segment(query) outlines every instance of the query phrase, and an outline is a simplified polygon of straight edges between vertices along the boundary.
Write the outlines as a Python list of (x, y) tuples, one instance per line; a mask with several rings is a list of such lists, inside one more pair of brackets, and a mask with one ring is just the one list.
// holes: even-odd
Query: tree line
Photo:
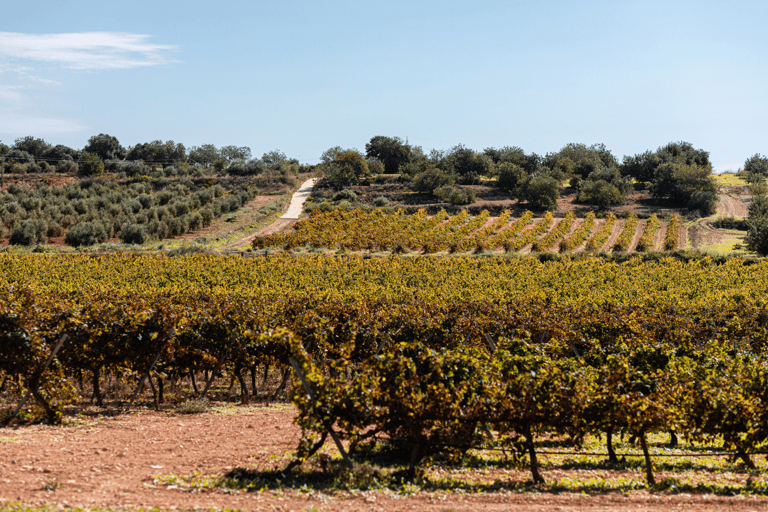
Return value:
[(260, 158), (253, 158), (250, 147), (229, 145), (218, 148), (211, 143), (187, 148), (180, 142), (155, 140), (125, 148), (116, 137), (102, 133), (91, 137), (82, 149), (75, 149), (61, 144), (53, 145), (40, 138), (29, 136), (17, 138), (11, 147), (0, 142), (0, 150), (5, 162), (4, 171), (18, 174), (48, 172), (76, 173), (83, 176), (97, 176), (106, 171), (124, 173), (129, 176), (155, 173), (170, 168), (165, 174), (182, 175), (199, 174), (199, 168), (213, 168), (218, 172), (236, 175), (255, 175), (266, 173), (296, 174), (301, 169), (298, 160), (288, 157), (279, 150), (268, 151)]
[(626, 196), (639, 187), (645, 187), (654, 197), (675, 206), (696, 210), (706, 214), (712, 213), (718, 196), (708, 152), (685, 142), (671, 142), (657, 149), (632, 156), (625, 156), (621, 162), (602, 144), (587, 145), (579, 143), (568, 144), (558, 151), (541, 156), (535, 153), (527, 153), (519, 147), (486, 148), (482, 151), (476, 151), (459, 144), (448, 150), (432, 150), (427, 154), (421, 147), (411, 145), (397, 137), (375, 136), (365, 145), (365, 153), (353, 149), (331, 148), (323, 154), (319, 166), (328, 184), (338, 189), (360, 183), (373, 173), (398, 174), (417, 192), (433, 195), (453, 204), (467, 204), (475, 201), (472, 189), (465, 187), (490, 179), (516, 199), (529, 202), (535, 208), (554, 211), (564, 181), (577, 190), (579, 202), (605, 207), (624, 202)]

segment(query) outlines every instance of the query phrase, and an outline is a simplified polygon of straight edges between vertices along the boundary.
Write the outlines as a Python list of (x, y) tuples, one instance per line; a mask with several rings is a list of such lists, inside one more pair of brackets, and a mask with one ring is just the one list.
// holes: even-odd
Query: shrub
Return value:
[(595, 204), (604, 207), (614, 204), (621, 204), (624, 200), (624, 196), (616, 186), (604, 180), (587, 180), (580, 184), (581, 189), (578, 196), (578, 201), (587, 204)]
[(131, 161), (122, 163), (119, 167), (119, 171), (124, 172), (127, 177), (144, 176), (148, 175), (150, 172), (150, 168), (141, 161)]
[(202, 226), (205, 227), (209, 226), (213, 220), (214, 219), (214, 215), (212, 211), (208, 208), (204, 208), (199, 211), (202, 219)]
[(26, 245), (43, 244), (47, 242), (48, 225), (43, 219), (37, 219), (29, 219), (15, 223), (11, 234), (9, 238), (9, 243), (13, 245)]
[(48, 229), (47, 234), (48, 238), (57, 237), (61, 237), (64, 233), (64, 229), (58, 222), (54, 221), (50, 221), (48, 224)]
[(101, 175), (104, 171), (104, 164), (98, 155), (93, 154), (83, 151), (80, 158), (79, 174), (83, 176), (96, 176)]
[(65, 243), (75, 247), (95, 245), (102, 242), (107, 239), (108, 235), (104, 225), (99, 221), (86, 221), (73, 225), (67, 232), (65, 236)]
[(389, 205), (389, 201), (386, 197), (380, 196), (375, 198), (374, 197), (373, 204), (374, 206), (379, 207), (385, 207)]
[(688, 202), (686, 203), (686, 207), (691, 210), (699, 210), (702, 214), (707, 215), (714, 214), (718, 196), (717, 192), (706, 190), (696, 190), (690, 194)]
[(693, 209), (697, 209), (708, 215), (712, 213), (717, 199), (718, 187), (712, 175), (712, 170), (710, 166), (685, 165), (677, 163), (665, 163), (656, 168), (651, 189), (653, 196), (659, 198), (667, 198), (672, 202)]
[(434, 190), (434, 195), (453, 205), (463, 205), (475, 203), (475, 194), (473, 189), (457, 186), (447, 185)]
[(748, 230), (748, 224), (745, 219), (737, 218), (733, 216), (727, 216), (723, 217), (719, 217), (712, 222), (712, 226), (719, 229), (726, 229), (746, 231)]
[(411, 187), (414, 191), (424, 193), (433, 193), (436, 189), (453, 184), (454, 180), (450, 174), (436, 167), (431, 167), (425, 171), (416, 175), (412, 182)]
[(210, 408), (210, 402), (204, 398), (195, 399), (189, 400), (177, 406), (177, 412), (180, 414), (197, 414), (207, 412)]
[(56, 167), (56, 172), (61, 173), (68, 173), (75, 174), (79, 172), (79, 167), (77, 163), (70, 161), (64, 160), (59, 163)]
[(188, 216), (188, 225), (189, 231), (196, 231), (203, 227), (203, 219), (200, 213), (194, 212)]
[(153, 220), (148, 224), (147, 229), (150, 234), (155, 237), (159, 239), (167, 238), (166, 237), (168, 233), (168, 228), (165, 223), (159, 220)]
[(761, 256), (765, 256), (768, 255), (768, 216), (758, 216), (756, 217), (750, 216), (748, 223), (749, 229), (744, 240), (748, 250), (755, 252)]
[(226, 172), (231, 175), (242, 176), (254, 176), (267, 171), (267, 167), (262, 160), (252, 160), (248, 161), (242, 160), (236, 160), (229, 165), (226, 169)]
[(353, 190), (344, 189), (335, 194), (332, 201), (339, 201), (343, 200), (352, 201), (357, 201), (357, 195)]
[(121, 226), (119, 237), (122, 242), (128, 244), (135, 244), (139, 245), (144, 243), (150, 238), (145, 225), (126, 223)]

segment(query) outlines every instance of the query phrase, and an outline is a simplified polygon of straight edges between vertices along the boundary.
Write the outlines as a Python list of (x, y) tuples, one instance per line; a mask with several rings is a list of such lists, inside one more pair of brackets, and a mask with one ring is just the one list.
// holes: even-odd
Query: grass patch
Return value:
[(210, 410), (211, 406), (210, 401), (204, 398), (189, 400), (183, 403), (178, 405), (176, 409), (178, 414), (197, 414), (206, 412)]
[(735, 187), (744, 186), (748, 186), (748, 185), (742, 176), (737, 175), (736, 173), (726, 172), (727, 173), (715, 174), (713, 175), (717, 184), (721, 186)]
[(743, 248), (738, 249), (734, 247), (743, 245), (743, 238), (730, 238), (721, 242), (707, 245), (701, 245), (698, 249), (703, 252), (719, 255), (746, 255), (750, 253), (742, 247)]

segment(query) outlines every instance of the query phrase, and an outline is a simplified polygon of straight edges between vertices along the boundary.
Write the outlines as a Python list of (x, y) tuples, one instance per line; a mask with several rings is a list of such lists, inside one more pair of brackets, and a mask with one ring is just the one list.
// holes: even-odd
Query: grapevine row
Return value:
[(546, 235), (534, 242), (532, 249), (535, 252), (541, 252), (549, 250), (553, 245), (564, 237), (566, 233), (568, 233), (575, 219), (575, 214), (569, 211), (565, 218), (560, 221), (555, 228), (548, 232)]
[(648, 219), (642, 234), (638, 242), (636, 249), (639, 252), (646, 252), (653, 249), (654, 245), (654, 239), (659, 226), (659, 222), (657, 217), (654, 213)]
[(617, 220), (616, 217), (613, 213), (609, 213), (606, 217), (604, 223), (601, 227), (588, 241), (586, 247), (587, 251), (595, 252), (600, 250), (600, 248), (604, 246), (608, 240), (613, 230), (615, 224)]
[[(420, 250), (426, 253), (452, 252), (461, 253), (473, 250), (495, 250), (502, 247), (508, 252), (520, 250), (531, 243), (533, 252), (547, 251), (556, 246), (562, 253), (573, 250), (589, 238), (595, 223), (594, 213), (588, 213), (579, 229), (566, 240), (566, 235), (576, 219), (572, 211), (553, 229), (546, 234), (542, 229), (551, 227), (551, 214), (545, 215), (534, 229), (521, 233), (524, 227), (534, 221), (530, 212), (511, 222), (511, 211), (505, 211), (497, 218), (491, 221), (487, 210), (473, 217), (464, 209), (452, 217), (443, 210), (429, 217), (423, 209), (412, 215), (401, 212), (385, 213), (380, 210), (354, 210), (350, 211), (338, 210), (322, 213), (316, 210), (309, 218), (295, 225), (293, 232), (279, 233), (256, 238), (254, 248), (276, 247), (288, 250), (309, 246), (356, 251), (372, 251), (403, 252)], [(597, 251), (605, 244), (616, 222), (614, 214), (608, 214), (602, 228), (587, 242), (586, 251)], [(627, 251), (638, 225), (637, 217), (633, 214), (628, 217), (613, 250)], [(647, 233), (638, 245), (640, 251), (650, 250), (653, 244), (646, 244), (647, 238), (652, 242), (654, 225), (658, 228), (658, 219), (653, 214), (646, 225)]]
[(613, 246), (613, 250), (617, 252), (623, 252), (628, 250), (636, 231), (638, 220), (637, 216), (631, 213), (626, 219), (622, 230)]
[(674, 250), (678, 248), (681, 225), (682, 221), (680, 215), (673, 215), (669, 222), (663, 245), (664, 250)]

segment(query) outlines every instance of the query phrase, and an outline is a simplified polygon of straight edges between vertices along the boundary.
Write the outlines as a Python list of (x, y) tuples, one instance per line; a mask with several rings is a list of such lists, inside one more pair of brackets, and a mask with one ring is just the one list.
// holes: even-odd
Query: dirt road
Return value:
[(222, 251), (238, 249), (251, 244), (256, 237), (276, 233), (297, 222), (303, 208), (305, 202), (311, 193), (313, 187), (317, 180), (315, 177), (304, 182), (298, 190), (293, 195), (286, 213), (272, 223), (246, 236), (226, 245), (219, 247), (218, 250)]

